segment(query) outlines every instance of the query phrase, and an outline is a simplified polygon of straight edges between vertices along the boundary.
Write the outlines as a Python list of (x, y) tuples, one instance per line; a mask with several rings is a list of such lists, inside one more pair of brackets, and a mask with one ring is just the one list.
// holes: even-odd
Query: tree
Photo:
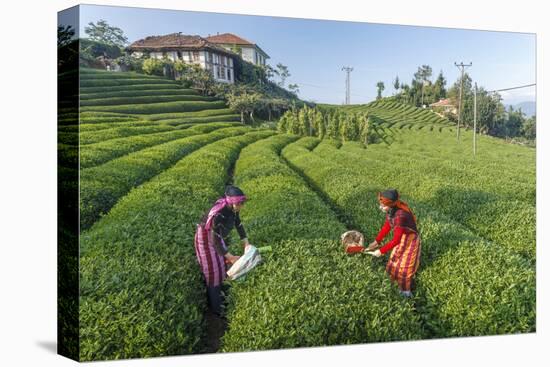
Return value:
[(238, 93), (233, 92), (227, 95), (227, 100), (230, 108), (237, 111), (241, 114), (241, 123), (245, 123), (244, 115), (248, 114), (251, 120), (254, 121), (253, 112), (260, 106), (261, 96), (259, 93), (250, 92)]
[(442, 99), (446, 98), (447, 93), (445, 88), (446, 84), (446, 80), (443, 75), (442, 71), (441, 70), (434, 84), (433, 85), (433, 96), (435, 100), (432, 102), (436, 102)]
[(80, 56), (78, 39), (74, 38), (75, 32), (71, 25), (64, 26), (58, 26), (57, 32), (58, 72), (62, 72), (72, 70), (79, 64)]
[(260, 66), (264, 69), (266, 78), (269, 80), (271, 80), (274, 76), (276, 74), (276, 70), (270, 65), (268, 64), (264, 64), (266, 65)]
[(85, 26), (85, 32), (88, 36), (88, 38), (95, 41), (102, 42), (109, 44), (116, 45), (122, 48), (128, 43), (128, 39), (124, 35), (123, 31), (117, 27), (111, 26), (104, 20), (100, 20), (96, 23), (90, 22), (86, 28)]
[(396, 92), (396, 94), (398, 93), (400, 86), (400, 82), (398, 77), (397, 75), (393, 83), (394, 88)]
[(425, 104), (424, 103), (424, 87), (426, 83), (432, 75), (432, 68), (428, 65), (421, 65), (423, 66), (419, 67), (417, 73), (414, 74), (415, 80), (421, 84), (421, 105)]
[(59, 48), (68, 45), (72, 40), (75, 34), (75, 30), (73, 29), (71, 25), (63, 26), (62, 25), (57, 27), (57, 45)]
[(328, 121), (326, 134), (330, 137), (328, 138), (337, 139), (339, 136), (339, 112), (335, 111), (333, 114), (328, 117)]
[(377, 90), (377, 100), (382, 98), (382, 93), (385, 88), (384, 83), (381, 81), (380, 81), (376, 84)]
[(536, 116), (532, 116), (531, 118), (527, 119), (524, 123), (522, 127), (522, 135), (526, 138), (530, 140), (535, 140), (536, 138)]
[(188, 83), (195, 88), (201, 91), (203, 95), (208, 95), (214, 91), (215, 81), (210, 71), (202, 68), (196, 64), (190, 64), (179, 79), (184, 83)]
[(300, 109), (298, 113), (299, 129), (299, 135), (305, 136), (309, 136), (310, 135), (311, 127), (310, 114), (309, 116), (308, 109), (309, 109), (306, 105), (306, 107)]
[(276, 74), (281, 78), (280, 83), (277, 84), (281, 87), (284, 87), (286, 79), (292, 75), (289, 72), (288, 67), (282, 64), (283, 63), (278, 63), (276, 66), (275, 74)]
[(344, 117), (343, 122), (340, 126), (340, 135), (343, 141), (353, 141), (358, 140), (359, 136), (359, 127), (357, 121), (356, 115), (352, 113), (348, 113), (343, 116)]
[(288, 90), (295, 94), (296, 96), (299, 92), (299, 86), (296, 84), (289, 84), (288, 86)]
[(317, 135), (320, 139), (324, 139), (326, 132), (326, 127), (325, 122), (326, 124), (326, 118), (324, 114), (319, 111), (316, 115), (316, 116)]
[(462, 80), (462, 90), (461, 101), (459, 101), (460, 97), (461, 79), (459, 76), (453, 87), (449, 90), (449, 96), (452, 100), (456, 101), (457, 106), (461, 105), (460, 107), (461, 111), (460, 116), (461, 125), (468, 126), (473, 126), (473, 118), (474, 98), (474, 94), (473, 83), (471, 78), (468, 73), (464, 73), (464, 76)]
[(282, 133), (286, 133), (289, 131), (290, 117), (291, 112), (289, 111), (288, 111), (284, 113), (279, 120), (277, 124), (277, 131)]
[(507, 112), (506, 129), (505, 129), (507, 137), (516, 137), (520, 135), (523, 127), (525, 123), (525, 117), (521, 109), (515, 111), (512, 106), (510, 106)]
[(409, 99), (409, 95), (410, 89), (409, 85), (402, 82), (400, 86), (401, 92), (399, 95), (399, 101), (402, 102), (406, 103), (410, 103)]
[(369, 131), (369, 124), (370, 126), (369, 119), (368, 112), (364, 113), (359, 116), (359, 138), (367, 148), (368, 145)]
[(163, 74), (163, 65), (164, 65), (162, 60), (155, 58), (149, 58), (145, 60), (144, 60), (142, 68), (144, 73), (149, 75), (153, 75), (162, 76)]

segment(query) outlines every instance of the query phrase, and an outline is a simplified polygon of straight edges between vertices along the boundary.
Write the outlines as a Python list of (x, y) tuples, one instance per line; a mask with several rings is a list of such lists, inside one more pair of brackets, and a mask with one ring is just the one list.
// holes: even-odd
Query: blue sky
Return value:
[[(409, 84), (419, 65), (428, 64), (433, 68), (433, 81), (441, 69), (450, 86), (459, 76), (459, 71), (453, 62), (474, 63), (467, 71), (478, 84), (490, 90), (536, 83), (536, 39), (534, 34), (482, 31), (337, 21), (258, 16), (107, 6), (84, 5), (81, 9), (81, 36), (85, 35), (84, 28), (88, 23), (103, 19), (110, 24), (121, 28), (131, 42), (152, 35), (159, 35), (177, 32), (205, 36), (218, 33), (234, 33), (257, 44), (270, 55), (269, 63), (273, 66), (280, 62), (288, 66), (291, 76), (287, 82), (299, 84), (301, 98), (318, 102), (341, 104), (345, 97), (345, 74), (341, 69), (343, 65), (355, 68), (351, 74), (351, 103), (363, 103), (373, 100), (376, 95), (376, 82), (383, 81), (387, 87), (382, 95), (388, 96), (394, 92), (392, 82), (397, 74), (401, 80)], [(508, 92), (503, 92), (504, 104), (535, 100), (535, 87)]]

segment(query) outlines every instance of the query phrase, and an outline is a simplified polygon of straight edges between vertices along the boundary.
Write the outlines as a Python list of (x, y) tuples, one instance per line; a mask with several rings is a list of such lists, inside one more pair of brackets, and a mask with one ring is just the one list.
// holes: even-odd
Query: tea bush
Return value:
[(200, 125), (189, 125), (187, 129), (182, 129), (160, 133), (143, 135), (139, 135), (116, 139), (109, 140), (99, 143), (81, 146), (80, 151), (80, 168), (87, 168), (99, 165), (116, 158), (149, 147), (189, 136), (208, 133), (221, 128), (225, 128), (233, 126), (238, 126), (238, 123), (212, 123)]
[(208, 109), (225, 108), (225, 101), (177, 101), (175, 102), (149, 103), (145, 104), (133, 104), (110, 106), (89, 106), (81, 107), (81, 111), (85, 112), (92, 111), (100, 111), (124, 113), (135, 114), (151, 114), (175, 112), (191, 112)]
[(248, 134), (222, 139), (198, 149), (152, 180), (130, 192), (95, 226), (81, 235), (80, 264), (80, 358), (86, 361), (95, 360), (137, 358), (204, 352), (204, 323), (205, 291), (200, 271), (194, 254), (193, 239), (195, 224), (218, 196), (223, 193), (229, 167), (237, 158), (241, 148), (257, 140), (271, 136), (272, 132), (261, 131)]
[(344, 344), (422, 338), (422, 329), (411, 305), (404, 300), (385, 282), (384, 275), (372, 267), (370, 258), (346, 256), (337, 240), (346, 227), (336, 219), (335, 214), (279, 156), (280, 149), (297, 137), (281, 135), (251, 145), (242, 151), (235, 169), (236, 184), (251, 198), (241, 212), (250, 240), (258, 246), (272, 244), (273, 252), (266, 255), (265, 262), (246, 276), (246, 280), (233, 282), (229, 295), (228, 330), (223, 338), (223, 351), (239, 351)]
[[(432, 337), (456, 335), (447, 325), (462, 325), (461, 335), (474, 335), (491, 334), (496, 330), (512, 332), (530, 332), (535, 324), (534, 269), (529, 262), (518, 257), (505, 248), (489, 243), (468, 228), (437, 211), (437, 208), (408, 196), (407, 190), (403, 188), (404, 198), (411, 206), (419, 218), (419, 228), (423, 244), (420, 269), (418, 275), (418, 294), (415, 301), (422, 310), (424, 324)], [(323, 142), (312, 152), (306, 148), (311, 147), (311, 138), (305, 138), (283, 149), (283, 156), (326, 194), (338, 209), (346, 213), (353, 224), (367, 234), (367, 238), (373, 238), (384, 219), (377, 211), (376, 192), (388, 187), (388, 183), (378, 177), (384, 177), (384, 172), (375, 170), (362, 163), (362, 157), (342, 153), (331, 144)], [(499, 277), (523, 284), (507, 296), (515, 302), (504, 304), (488, 302), (488, 299), (499, 299), (505, 290)], [(442, 277), (423, 275), (445, 258), (460, 264), (461, 271), (438, 270)], [(454, 284), (467, 281), (471, 289), (485, 289), (486, 296), (458, 292), (453, 300), (445, 296), (453, 292)], [(450, 303), (477, 310), (483, 309), (482, 313), (469, 313), (462, 310), (447, 311)], [(509, 259), (502, 263), (505, 269), (496, 266), (497, 262), (490, 257)], [(459, 250), (473, 246), (479, 247), (476, 251)], [(493, 325), (505, 325), (496, 329)]]
[(134, 187), (139, 185), (163, 171), (191, 152), (205, 145), (232, 135), (241, 135), (249, 130), (244, 127), (233, 127), (218, 130), (210, 133), (187, 137), (144, 149), (110, 161), (98, 166), (81, 170), (80, 177), (80, 217), (82, 230), (87, 228), (114, 205), (120, 197), (126, 194)]

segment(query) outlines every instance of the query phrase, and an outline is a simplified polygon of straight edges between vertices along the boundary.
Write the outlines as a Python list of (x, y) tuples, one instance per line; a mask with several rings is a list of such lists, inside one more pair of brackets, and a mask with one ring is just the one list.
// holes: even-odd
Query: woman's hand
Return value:
[(367, 252), (367, 254), (377, 257), (380, 257), (382, 254), (380, 250), (379, 249), (371, 252)]
[(244, 238), (242, 241), (243, 241), (243, 246), (246, 251), (246, 249), (247, 247), (251, 245), (250, 244), (248, 238)]
[(226, 259), (232, 264), (233, 264), (240, 258), (239, 256), (235, 256), (229, 253), (228, 252), (225, 256)]
[(379, 244), (376, 240), (374, 241), (370, 244), (369, 245), (366, 250), (368, 251), (372, 251), (378, 248)]

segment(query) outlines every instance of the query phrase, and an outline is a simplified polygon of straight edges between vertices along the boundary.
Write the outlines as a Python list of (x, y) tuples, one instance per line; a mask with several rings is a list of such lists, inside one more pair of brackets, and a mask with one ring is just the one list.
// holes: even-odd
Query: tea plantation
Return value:
[[(464, 131), (459, 143), (452, 124), (429, 111), (382, 100), (370, 104), (343, 107), (349, 112), (368, 112), (376, 128), (384, 130), (390, 141), (368, 144), (300, 136), (242, 125), (237, 114), (216, 98), (206, 97), (171, 80), (141, 74), (80, 69), (80, 110), (73, 109), (69, 100), (60, 102), (58, 146), (60, 170), (80, 169), (80, 358), (87, 361), (201, 353), (206, 351), (205, 289), (194, 253), (193, 240), (196, 224), (230, 182), (240, 186), (250, 199), (240, 213), (252, 244), (272, 247), (272, 252), (265, 254), (263, 263), (241, 280), (230, 282), (226, 310), (228, 324), (221, 341), (220, 352), (335, 345), (432, 338), (534, 332), (536, 328), (535, 247), (536, 195), (535, 150), (481, 135), (476, 156), (471, 155), (471, 131)], [(384, 272), (386, 258), (344, 254), (338, 236), (349, 228), (364, 232), (367, 242), (372, 241), (385, 219), (378, 208), (376, 193), (390, 187), (398, 189), (417, 215), (422, 244), (421, 262), (413, 298), (403, 298)], [(236, 239), (230, 250), (237, 255), (243, 251)]]

